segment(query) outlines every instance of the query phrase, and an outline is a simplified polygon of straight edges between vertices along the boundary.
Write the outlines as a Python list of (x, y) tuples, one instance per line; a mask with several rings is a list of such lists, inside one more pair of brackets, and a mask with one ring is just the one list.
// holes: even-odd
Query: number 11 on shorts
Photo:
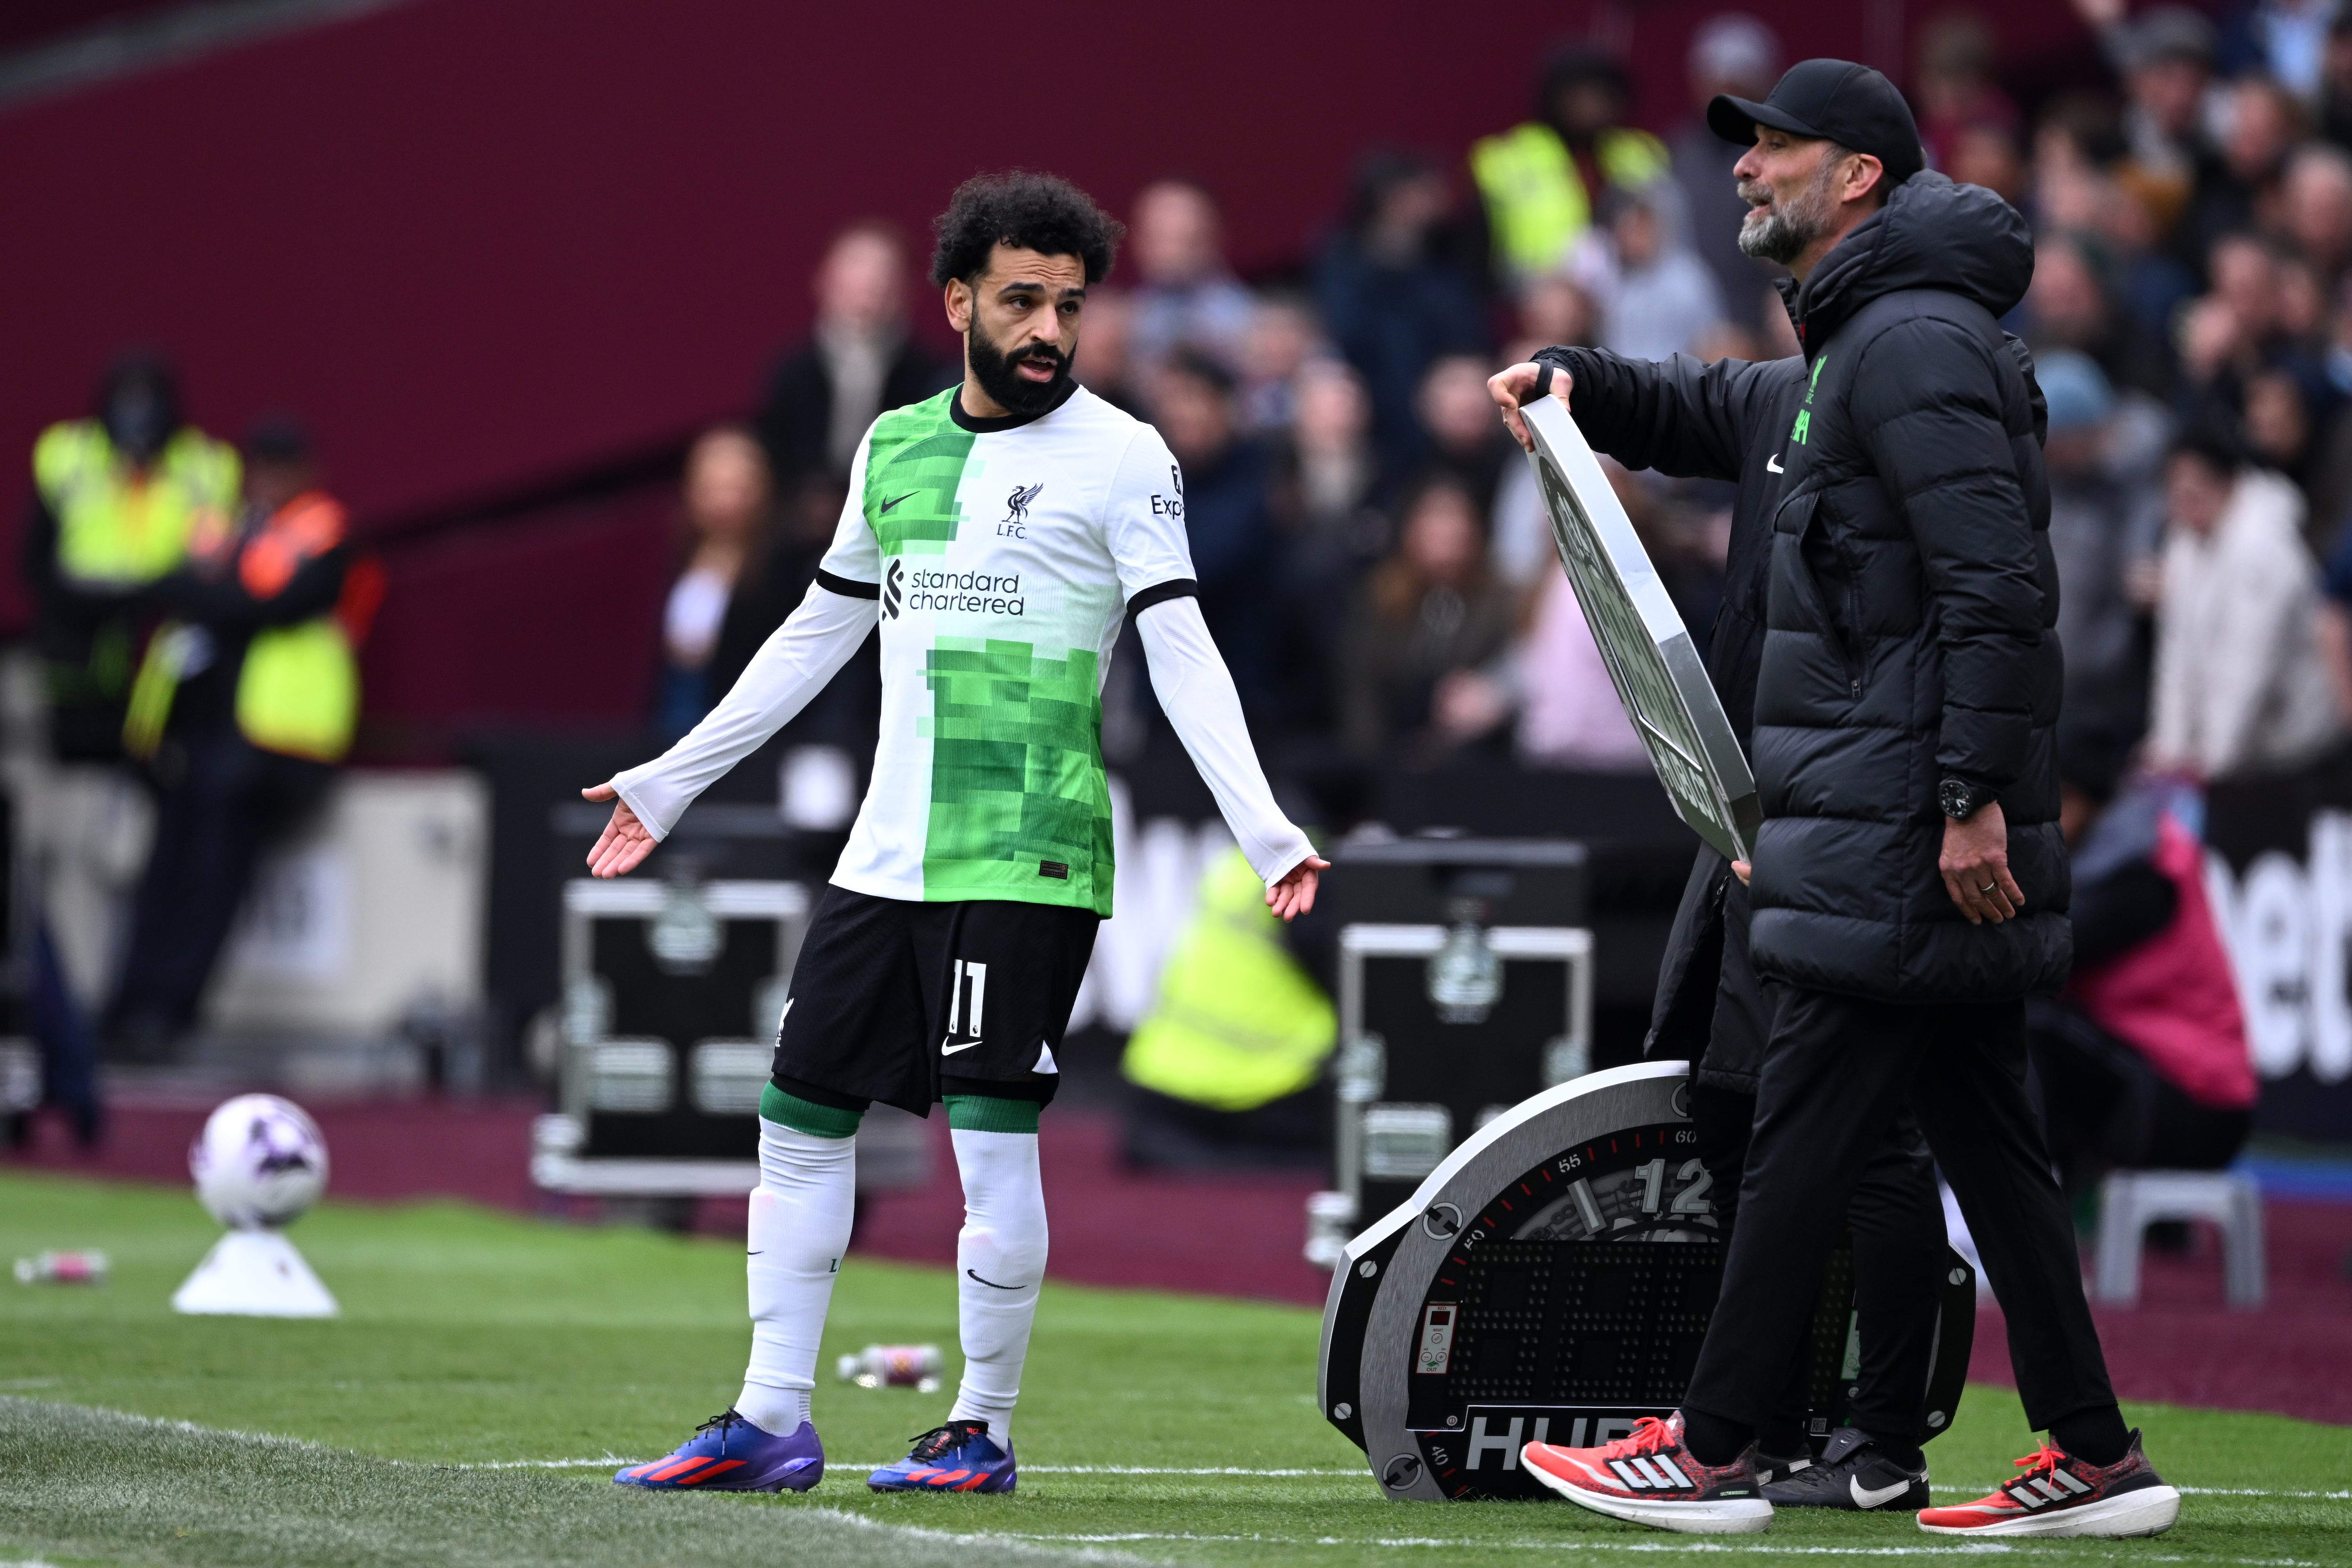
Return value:
[(942, 1055), (952, 1054), (980, 1042), (987, 970), (986, 964), (958, 959), (954, 963), (946, 1039), (942, 1046)]

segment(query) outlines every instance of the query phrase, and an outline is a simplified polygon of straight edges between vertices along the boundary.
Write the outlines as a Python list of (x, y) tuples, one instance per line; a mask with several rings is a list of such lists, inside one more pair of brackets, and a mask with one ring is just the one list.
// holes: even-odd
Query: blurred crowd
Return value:
[[(1278, 769), (1310, 771), (1468, 750), (1610, 771), (1647, 766), (1562, 578), (1528, 474), (1484, 389), (1495, 367), (1549, 342), (1598, 342), (1636, 354), (1753, 355), (1795, 352), (1766, 270), (1738, 254), (1730, 150), (1707, 138), (1696, 117), (1714, 92), (1764, 93), (1781, 64), (1772, 33), (1748, 17), (1725, 16), (1704, 29), (1691, 55), (1691, 126), (1670, 142), (1631, 126), (1629, 80), (1604, 54), (1571, 49), (1548, 61), (1525, 122), (1480, 141), (1465, 161), (1385, 146), (1362, 158), (1334, 222), (1300, 266), (1244, 283), (1228, 259), (1215, 192), (1172, 177), (1139, 192), (1118, 269), (1089, 296), (1075, 371), (1089, 389), (1156, 425), (1184, 468), (1189, 531), (1203, 606), (1259, 740)], [(797, 602), (834, 528), (856, 440), (875, 414), (957, 380), (961, 367), (929, 358), (910, 326), (912, 263), (906, 239), (882, 225), (856, 224), (837, 236), (817, 272), (815, 326), (777, 365), (755, 420), (707, 435), (688, 464), (677, 577), (666, 620), (660, 727), (678, 734), (725, 689), (761, 636)], [(1619, 474), (1628, 506), (1702, 640), (1711, 621), (1728, 522), (1727, 491)], [(1105, 749), (1120, 763), (1168, 740), (1137, 658), (1116, 657), (1105, 709)]]
[[(1244, 281), (1227, 259), (1215, 192), (1172, 177), (1138, 194), (1119, 268), (1089, 300), (1076, 373), (1092, 390), (1157, 424), (1183, 465), (1202, 603), (1265, 751), (1297, 768), (1479, 752), (1591, 771), (1644, 765), (1552, 550), (1532, 485), (1482, 390), (1486, 375), (1545, 343), (1589, 343), (1633, 356), (1771, 357), (1797, 352), (1768, 267), (1739, 253), (1731, 148), (1700, 121), (1715, 92), (1762, 97), (1787, 61), (1770, 26), (1736, 12), (1709, 18), (1693, 36), (1684, 121), (1662, 138), (1632, 126), (1629, 81), (1607, 55), (1569, 48), (1544, 64), (1527, 119), (1449, 154), (1389, 146), (1367, 153), (1304, 264)], [(1964, 10), (1919, 28), (1908, 83), (1934, 167), (2001, 193), (2033, 224), (2038, 255), (2032, 292), (2007, 323), (2034, 347), (2044, 398), (2072, 718), (2134, 743), (2153, 768), (2202, 781), (2297, 764), (2331, 746), (2352, 714), (2352, 17), (2329, 0), (2266, 0), (2221, 22), (2182, 5), (2127, 13), (2123, 0), (2074, 0), (2100, 43), (2105, 79), (2054, 92), (2030, 113), (2000, 85), (1992, 34)], [(815, 328), (777, 367), (755, 420), (706, 437), (690, 462), (656, 721), (671, 735), (691, 725), (804, 589), (836, 518), (849, 456), (870, 417), (956, 378), (910, 329), (913, 271), (904, 236), (862, 223), (837, 237), (817, 273)], [(1730, 515), (1726, 487), (1611, 471), (1694, 635), (1704, 645), (1715, 613)], [(1114, 667), (1105, 738), (1115, 761), (1130, 761), (1160, 735), (1148, 687)]]
[[(1779, 357), (1798, 352), (1770, 268), (1740, 254), (1733, 148), (1702, 122), (1712, 95), (1765, 96), (1789, 60), (1769, 24), (1727, 11), (1696, 28), (1686, 58), (1687, 98), (1660, 134), (1636, 127), (1628, 77), (1607, 53), (1572, 47), (1540, 62), (1525, 116), (1462, 148), (1371, 148), (1297, 261), (1244, 279), (1227, 252), (1216, 191), (1174, 177), (1139, 191), (1118, 268), (1088, 299), (1075, 371), (1092, 391), (1155, 423), (1181, 463), (1202, 604), (1276, 777), (1340, 779), (1371, 765), (1475, 755), (1580, 770), (1642, 772), (1646, 763), (1554, 554), (1532, 481), (1485, 392), (1486, 376), (1546, 344), (1581, 343), (1635, 356)], [(1917, 26), (1906, 79), (1933, 165), (2015, 204), (2038, 237), (2033, 287), (2006, 324), (2033, 347), (2042, 396), (2071, 721), (2148, 771), (2200, 782), (2295, 766), (2334, 747), (2352, 721), (2352, 18), (2335, 0), (2265, 0), (2228, 13), (2072, 0), (2099, 42), (2099, 69), (2029, 104), (2004, 90), (1991, 32), (1963, 8)], [(144, 773), (166, 822), (135, 922), (152, 986), (113, 996), (95, 1022), (121, 1055), (149, 1055), (184, 1029), (260, 844), (301, 812), (349, 744), (358, 699), (352, 658), (374, 604), (299, 430), (280, 420), (251, 433), (241, 453), (187, 425), (169, 366), (134, 357), (110, 374), (93, 414), (44, 436), (25, 569), (37, 598), (57, 760)], [(875, 416), (951, 384), (961, 368), (939, 352), (908, 236), (864, 221), (834, 236), (813, 279), (814, 326), (778, 361), (746, 419), (705, 432), (687, 458), (649, 724), (670, 739), (705, 713), (807, 589), (838, 519), (852, 453)], [(1730, 487), (1609, 469), (1694, 638), (1706, 645), (1721, 593)], [(1173, 743), (1131, 648), (1113, 659), (1103, 738), (1115, 766)], [(856, 742), (872, 725), (879, 681), (865, 660), (799, 721), (797, 739)]]

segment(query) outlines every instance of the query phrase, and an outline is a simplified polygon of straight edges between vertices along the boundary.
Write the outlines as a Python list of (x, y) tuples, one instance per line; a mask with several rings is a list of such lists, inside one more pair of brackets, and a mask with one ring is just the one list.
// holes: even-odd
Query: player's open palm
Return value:
[(1321, 870), (1328, 868), (1329, 861), (1310, 854), (1267, 889), (1266, 902), (1273, 912), (1286, 921), (1310, 911), (1314, 903)]
[(609, 783), (582, 791), (584, 799), (593, 802), (614, 801), (614, 814), (586, 858), (593, 876), (608, 879), (627, 873), (643, 862), (658, 842), (625, 802), (620, 801), (615, 789)]

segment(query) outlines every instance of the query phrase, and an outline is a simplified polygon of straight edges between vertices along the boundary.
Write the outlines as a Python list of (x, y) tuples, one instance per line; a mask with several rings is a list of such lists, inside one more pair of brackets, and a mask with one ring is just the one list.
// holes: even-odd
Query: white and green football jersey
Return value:
[(860, 444), (839, 529), (819, 573), (824, 587), (879, 596), (883, 706), (872, 782), (832, 881), (856, 891), (906, 900), (1012, 900), (1111, 911), (1113, 863), (1109, 803), (1100, 748), (1101, 684), (1124, 614), (1193, 587), (1179, 468), (1156, 431), (1080, 387), (1052, 411), (1032, 418), (976, 419), (961, 412), (955, 388), (880, 416)]

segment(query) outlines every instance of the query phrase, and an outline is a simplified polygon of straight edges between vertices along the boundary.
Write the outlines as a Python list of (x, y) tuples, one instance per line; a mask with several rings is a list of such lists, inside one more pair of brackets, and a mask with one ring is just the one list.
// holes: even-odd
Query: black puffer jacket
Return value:
[[(2032, 268), (2025, 222), (1994, 194), (1923, 173), (1838, 244), (1794, 296), (1790, 311), (1806, 351), (1811, 384), (1784, 443), (1752, 751), (1764, 818), (1755, 853), (1751, 956), (1763, 976), (1820, 989), (1901, 1002), (1988, 1001), (2056, 990), (2071, 966), (2067, 858), (2059, 827), (2054, 741), (2063, 676), (2038, 389), (1994, 321), (2023, 297)], [(1937, 788), (1949, 775), (1991, 786), (2007, 818), (2011, 869), (2025, 896), (2024, 913), (2004, 923), (1970, 926), (1950, 901), (1937, 870), (1944, 830)]]

